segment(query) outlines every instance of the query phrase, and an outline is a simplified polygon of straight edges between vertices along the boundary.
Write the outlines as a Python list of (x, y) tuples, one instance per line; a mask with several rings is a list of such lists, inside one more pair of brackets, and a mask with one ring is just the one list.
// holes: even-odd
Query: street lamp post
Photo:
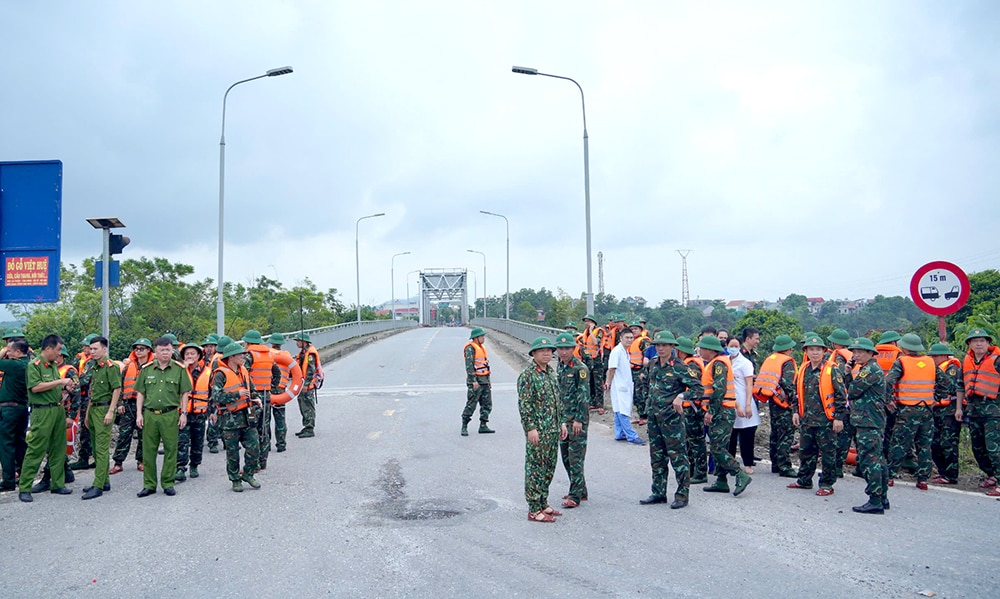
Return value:
[(587, 286), (587, 313), (594, 314), (594, 298), (592, 281), (591, 232), (591, 219), (589, 173), (589, 139), (587, 131), (584, 93), (581, 86), (572, 78), (544, 73), (532, 68), (514, 66), (511, 71), (518, 74), (533, 75), (538, 75), (570, 81), (577, 86), (581, 94), (581, 104), (583, 111), (583, 137), (584, 159), (585, 195), (586, 240)]
[[(472, 269), (467, 271), (473, 275), (474, 289), (474, 298), (473, 307), (477, 298), (478, 300), (478, 292), (477, 277), (474, 269)], [(473, 310), (473, 317), (475, 317), (475, 310)], [(484, 306), (485, 304), (485, 297), (484, 299)]]
[(357, 323), (361, 322), (360, 289), (360, 274), (359, 251), (359, 225), (362, 220), (372, 218), (380, 217), (385, 215), (385, 213), (378, 213), (361, 217), (356, 221), (356, 268), (357, 302)]
[[(125, 224), (115, 217), (91, 218), (86, 220), (96, 229), (101, 229), (103, 234), (102, 271), (100, 277), (102, 284), (102, 334), (106, 339), (110, 339), (110, 266), (112, 253), (116, 253), (120, 253), (120, 248), (115, 252), (111, 249), (111, 228), (124, 228)], [(124, 238), (124, 245), (129, 242), (128, 238)]]
[(217, 332), (220, 336), (224, 334), (225, 308), (223, 291), (224, 287), (223, 258), (224, 236), (224, 208), (225, 170), (225, 122), (226, 104), (229, 92), (238, 85), (266, 77), (273, 77), (293, 73), (292, 67), (286, 66), (279, 68), (268, 70), (265, 74), (239, 81), (231, 85), (224, 94), (222, 118), (222, 131), (220, 139), (219, 193), (219, 223), (218, 256), (217, 305)]
[(391, 261), (391, 275), (390, 273), (391, 283), (392, 309), (391, 318), (394, 322), (396, 319), (396, 301), (394, 293), (394, 261), (395, 257), (409, 254), (412, 252), (406, 251), (407, 252), (398, 253), (393, 255)]
[[(508, 321), (510, 318), (510, 298), (509, 294), (510, 286), (509, 275), (510, 275), (509, 252), (509, 222), (506, 216), (500, 214), (482, 210), (479, 211), (484, 214), (502, 218), (505, 220), (506, 228), (506, 285), (505, 308), (505, 316)], [(485, 272), (484, 274), (484, 290), (485, 288)]]
[(486, 261), (486, 257), (485, 253), (477, 250), (468, 249), (467, 251), (471, 253), (475, 253), (479, 254), (483, 257), (484, 271), (484, 294), (483, 299), (484, 303), (483, 310), (483, 317), (486, 318), (487, 316), (487, 312), (486, 308), (487, 304), (487, 284)]

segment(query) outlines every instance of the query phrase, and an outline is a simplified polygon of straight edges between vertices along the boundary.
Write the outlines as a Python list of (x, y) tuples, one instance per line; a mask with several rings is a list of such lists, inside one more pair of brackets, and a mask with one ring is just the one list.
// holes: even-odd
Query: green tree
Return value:
[(783, 334), (789, 335), (797, 342), (801, 340), (804, 332), (799, 322), (790, 316), (780, 311), (763, 309), (752, 309), (745, 313), (735, 325), (733, 333), (740, 334), (745, 328), (752, 327), (759, 329), (761, 333), (758, 356), (761, 360), (769, 356), (776, 337)]
[(788, 313), (792, 313), (799, 308), (808, 308), (808, 301), (806, 296), (793, 293), (787, 296), (781, 303), (782, 310)]

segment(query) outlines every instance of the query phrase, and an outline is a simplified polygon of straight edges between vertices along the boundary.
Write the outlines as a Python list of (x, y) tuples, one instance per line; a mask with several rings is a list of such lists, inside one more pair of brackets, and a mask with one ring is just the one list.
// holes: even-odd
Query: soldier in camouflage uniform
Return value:
[(554, 347), (550, 338), (542, 336), (535, 339), (529, 351), (533, 362), (517, 377), (518, 405), (522, 426), (526, 434), (525, 457), (525, 497), (529, 507), (528, 519), (535, 522), (553, 522), (560, 513), (548, 505), (548, 495), (557, 460), (557, 443), (568, 438), (568, 430), (560, 415), (560, 401), (556, 376), (550, 364)]
[[(218, 336), (215, 334), (210, 334), (202, 344), (203, 349), (206, 353), (206, 367), (215, 368), (218, 362), (221, 358), (221, 353), (218, 353), (218, 349), (224, 347), (233, 341), (229, 336)], [(210, 453), (218, 453), (221, 440), (221, 430), (219, 429), (218, 422), (209, 418), (206, 428), (206, 441)], [(210, 357), (209, 350), (211, 348), (217, 350), (212, 352)]]
[[(760, 399), (766, 398), (769, 408), (770, 425), (769, 452), (772, 473), (777, 473), (780, 477), (795, 478), (797, 474), (791, 463), (791, 447), (794, 443), (795, 429), (793, 422), (793, 414), (798, 401), (795, 380), (796, 365), (794, 359), (790, 359), (796, 344), (790, 335), (778, 335), (772, 346), (773, 353), (764, 362), (754, 384), (754, 395)], [(772, 365), (781, 362), (780, 369), (776, 374)]]
[(580, 336), (581, 351), (584, 363), (591, 374), (589, 381), (590, 385), (589, 392), (589, 410), (603, 409), (604, 403), (603, 391), (604, 373), (606, 366), (604, 362), (602, 352), (603, 336), (604, 332), (602, 328), (596, 326), (596, 320), (593, 315), (589, 314), (584, 317), (585, 329)]
[[(833, 330), (827, 340), (833, 349), (832, 355), (834, 360), (844, 376), (845, 386), (849, 385), (852, 375), (852, 369), (855, 363), (850, 355), (848, 347), (853, 344), (854, 340), (846, 330), (837, 328)], [(855, 428), (852, 424), (849, 409), (844, 418), (844, 429), (837, 437), (837, 448), (836, 472), (837, 478), (843, 478), (843, 467), (855, 436)]]
[(852, 421), (856, 432), (857, 464), (867, 483), (866, 492), (869, 500), (864, 505), (851, 507), (857, 513), (880, 514), (890, 507), (887, 494), (888, 471), (882, 448), (882, 438), (885, 427), (886, 410), (884, 373), (876, 359), (877, 351), (870, 339), (862, 337), (849, 347), (852, 352), (855, 363), (861, 365), (856, 375), (851, 378), (848, 391)]
[(591, 378), (589, 368), (573, 354), (577, 346), (574, 336), (569, 333), (563, 333), (556, 337), (555, 344), (558, 360), (558, 378), (562, 420), (568, 431), (568, 436), (559, 443), (561, 458), (570, 482), (569, 492), (564, 498), (562, 507), (574, 508), (589, 497), (584, 474), (584, 463), (586, 455), (589, 417), (590, 384)]
[(687, 454), (687, 442), (685, 430), (684, 406), (685, 400), (691, 405), (690, 398), (700, 398), (703, 393), (700, 368), (695, 364), (685, 364), (683, 360), (672, 356), (678, 340), (668, 331), (659, 331), (652, 340), (658, 356), (647, 365), (646, 372), (649, 386), (648, 401), (648, 427), (652, 480), (651, 495), (639, 503), (643, 505), (665, 503), (668, 478), (668, 463), (673, 467), (678, 486), (670, 509), (683, 508), (689, 504), (690, 466)]
[(631, 374), (633, 381), (633, 403), (639, 419), (632, 424), (646, 425), (648, 416), (646, 410), (648, 390), (648, 383), (643, 366), (647, 363), (644, 354), (649, 345), (649, 339), (640, 321), (634, 321), (628, 326), (634, 335), (632, 345), (628, 348), (631, 366)]
[(887, 394), (896, 401), (889, 403), (889, 410), (897, 413), (889, 462), (890, 485), (904, 459), (915, 449), (917, 461), (916, 477), (918, 490), (927, 490), (932, 467), (931, 448), (933, 437), (933, 419), (932, 406), (939, 400), (943, 400), (948, 396), (950, 381), (945, 373), (938, 368), (931, 359), (919, 356), (918, 352), (925, 351), (920, 336), (909, 332), (898, 342), (903, 354), (894, 362), (885, 378)]
[(123, 373), (123, 388), (121, 398), (117, 410), (118, 437), (113, 456), (114, 465), (110, 471), (112, 475), (122, 472), (123, 464), (129, 453), (134, 435), (138, 437), (135, 455), (138, 470), (142, 471), (143, 451), (141, 430), (139, 435), (134, 434), (139, 430), (136, 426), (136, 399), (135, 382), (142, 367), (153, 360), (152, 349), (152, 342), (145, 338), (138, 338), (132, 346), (132, 353), (134, 357), (125, 367)]
[(314, 431), (316, 415), (317, 391), (321, 382), (322, 373), (318, 353), (311, 345), (310, 336), (304, 331), (294, 337), (300, 350), (297, 359), (301, 369), (303, 378), (302, 390), (297, 398), (304, 428), (295, 434), (300, 438), (310, 438), (316, 436)]
[(470, 340), (465, 346), (463, 351), (467, 376), (467, 402), (462, 414), (462, 421), (461, 436), (468, 436), (468, 425), (472, 418), (478, 403), (480, 422), (479, 433), (489, 434), (496, 432), (487, 426), (492, 407), (490, 375), (488, 357), (484, 345), (485, 331), (478, 327), (471, 331)]
[[(683, 403), (684, 413), (686, 444), (691, 476), (690, 484), (702, 484), (707, 482), (707, 452), (705, 436), (704, 412), (701, 408), (704, 386), (702, 395), (686, 397)], [(692, 340), (686, 337), (677, 337), (676, 356), (687, 365), (696, 368), (699, 383), (701, 379), (704, 362), (696, 353)]]
[[(213, 374), (209, 402), (210, 419), (218, 421), (227, 455), (226, 469), (234, 492), (243, 492), (242, 482), (247, 482), (254, 490), (262, 487), (254, 475), (258, 469), (259, 442), (260, 436), (256, 427), (262, 408), (260, 400), (252, 398), (253, 386), (248, 373), (243, 366), (246, 351), (235, 342), (222, 347), (219, 366)], [(241, 442), (244, 448), (244, 463), (241, 475), (239, 449)]]
[(702, 376), (702, 385), (705, 389), (702, 406), (705, 411), (704, 423), (709, 429), (708, 433), (712, 458), (715, 462), (715, 468), (717, 479), (713, 485), (703, 488), (704, 492), (730, 492), (726, 474), (735, 475), (736, 483), (733, 495), (738, 496), (744, 491), (752, 479), (740, 466), (728, 451), (728, 446), (735, 420), (735, 393), (731, 363), (718, 338), (707, 334), (697, 344), (702, 358), (706, 363)]
[[(87, 389), (81, 389), (80, 394), (79, 411), (73, 416), (77, 421), (78, 425), (77, 448), (77, 460), (69, 465), (70, 470), (82, 470), (95, 468), (96, 464), (89, 461), (93, 453), (90, 431), (85, 425), (85, 410), (89, 400), (89, 393)], [(90, 358), (90, 342), (99, 335), (95, 334), (88, 334), (81, 343), (83, 359), (77, 365), (78, 373), (82, 373), (87, 369)]]
[[(186, 425), (179, 430), (178, 439), (178, 446), (177, 471), (175, 477), (175, 483), (187, 481), (187, 469), (190, 462), (191, 478), (199, 477), (198, 468), (202, 462), (206, 419), (206, 414), (195, 414), (189, 409)], [(190, 375), (193, 388), (205, 367), (203, 361), (203, 349), (195, 343), (186, 344), (182, 353), (183, 362)], [(195, 403), (189, 401), (191, 408)]]
[(979, 487), (988, 489), (986, 495), (1000, 497), (1000, 489), (997, 485), (997, 477), (1000, 473), (1000, 350), (992, 344), (992, 337), (986, 330), (977, 328), (972, 330), (966, 337), (965, 341), (969, 349), (964, 359), (957, 400), (960, 406), (964, 397), (967, 401), (967, 412), (972, 450), (978, 465), (986, 477)]
[(932, 409), (934, 421), (934, 432), (931, 452), (933, 461), (938, 473), (932, 480), (933, 484), (950, 485), (957, 484), (959, 471), (959, 441), (963, 414), (962, 403), (956, 399), (958, 386), (957, 381), (962, 378), (961, 363), (953, 357), (952, 351), (946, 343), (936, 343), (931, 346), (928, 354), (938, 368), (944, 372), (948, 381), (948, 396), (937, 401)]

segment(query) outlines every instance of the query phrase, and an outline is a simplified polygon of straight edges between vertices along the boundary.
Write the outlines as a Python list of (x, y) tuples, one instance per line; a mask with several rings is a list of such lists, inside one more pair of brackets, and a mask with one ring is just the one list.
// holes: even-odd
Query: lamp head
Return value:
[(512, 66), (512, 72), (519, 74), (534, 75), (538, 75), (538, 70), (533, 68), (516, 66)]
[(266, 72), (266, 76), (271, 77), (279, 76), (288, 74), (293, 73), (293, 68), (290, 66), (286, 66), (278, 68), (271, 69)]

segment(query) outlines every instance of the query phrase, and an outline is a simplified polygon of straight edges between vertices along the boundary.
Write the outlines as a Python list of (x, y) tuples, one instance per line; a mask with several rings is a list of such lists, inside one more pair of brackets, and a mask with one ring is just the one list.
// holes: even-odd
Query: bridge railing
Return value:
[(470, 325), (491, 329), (505, 333), (529, 344), (536, 338), (543, 335), (555, 336), (563, 330), (533, 324), (499, 318), (488, 317), (490, 318), (476, 318), (471, 320)]
[[(319, 349), (350, 339), (389, 330), (413, 328), (419, 325), (415, 320), (381, 320), (343, 323), (332, 326), (309, 329), (304, 331), (310, 335), (312, 345)], [(299, 351), (293, 337), (299, 333), (298, 331), (282, 334), (287, 339), (282, 348), (294, 355)]]

